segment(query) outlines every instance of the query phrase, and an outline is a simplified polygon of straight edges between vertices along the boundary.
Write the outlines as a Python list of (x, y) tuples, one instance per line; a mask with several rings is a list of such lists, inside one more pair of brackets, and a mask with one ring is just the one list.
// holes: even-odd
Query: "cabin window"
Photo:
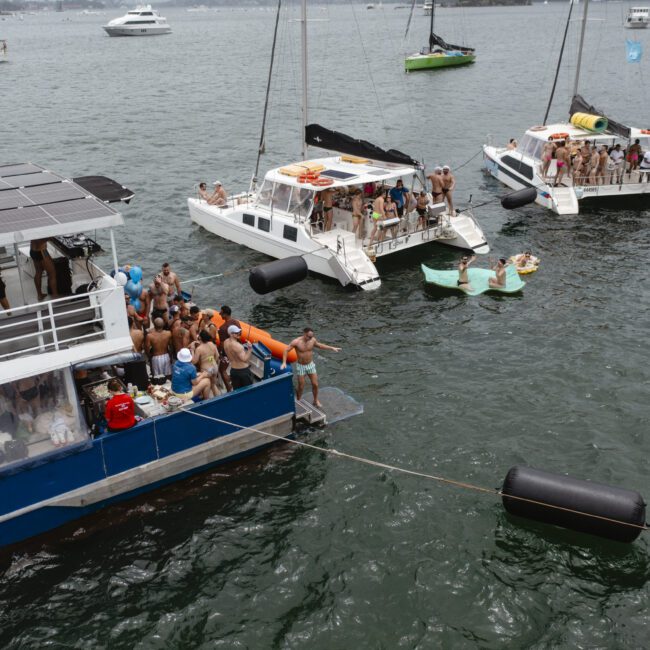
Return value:
[(155, 24), (155, 21), (151, 20), (139, 20), (135, 21), (128, 21), (124, 24), (129, 25), (138, 25)]
[(274, 188), (272, 202), (272, 207), (275, 212), (275, 210), (287, 212), (292, 188), (288, 185), (277, 183)]
[(255, 226), (255, 216), (251, 214), (244, 213), (242, 218), (244, 226), (245, 225), (247, 225), (253, 227)]
[(257, 202), (259, 206), (264, 207), (271, 208), (271, 199), (273, 192), (273, 183), (265, 179), (258, 193)]
[(288, 240), (295, 242), (297, 241), (297, 235), (298, 231), (296, 227), (285, 225), (283, 232), (283, 237)]
[(265, 232), (270, 232), (270, 223), (271, 223), (269, 219), (262, 217), (258, 217), (258, 229), (259, 229)]
[(306, 188), (294, 187), (292, 193), (289, 205), (289, 211), (290, 213), (299, 217), (307, 217), (311, 211), (314, 192)]
[(139, 15), (146, 16), (153, 16), (153, 13), (151, 12), (143, 12)]
[(524, 176), (529, 179), (533, 179), (533, 172), (531, 167), (525, 163), (511, 156), (507, 155), (502, 157), (502, 162), (512, 169), (518, 172)]
[(6, 383), (0, 385), (0, 469), (12, 463), (29, 459), (87, 440), (89, 436), (85, 420), (81, 415), (71, 369), (65, 368)]

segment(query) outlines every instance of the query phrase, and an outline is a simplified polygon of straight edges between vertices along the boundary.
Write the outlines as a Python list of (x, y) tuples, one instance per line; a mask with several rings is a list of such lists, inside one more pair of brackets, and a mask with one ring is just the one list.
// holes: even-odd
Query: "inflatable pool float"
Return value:
[[(269, 332), (252, 326), (242, 320), (237, 319), (242, 329), (242, 340), (254, 343), (261, 343), (269, 349), (274, 357), (281, 360), (283, 356), (284, 351), (288, 346), (284, 343), (277, 340), (272, 337)], [(211, 320), (219, 328), (225, 322), (216, 310)], [(297, 359), (297, 355), (295, 350), (291, 350), (287, 358), (288, 363), (294, 363)]]
[(522, 258), (524, 254), (518, 254), (520, 255), (511, 256), (508, 261), (514, 265), (519, 275), (525, 275), (533, 273), (537, 271), (540, 263), (540, 259), (534, 256), (532, 256), (529, 258), (524, 266), (519, 266), (518, 261)]
[(495, 291), (508, 294), (515, 293), (521, 291), (525, 285), (519, 276), (513, 265), (506, 266), (506, 283), (505, 287), (499, 288), (489, 286), (489, 279), (497, 277), (495, 272), (488, 269), (472, 268), (468, 269), (468, 277), (471, 290), (462, 289), (457, 284), (459, 275), (457, 270), (435, 270), (422, 265), (421, 267), (427, 283), (448, 289), (456, 290), (471, 296), (479, 295), (488, 291)]

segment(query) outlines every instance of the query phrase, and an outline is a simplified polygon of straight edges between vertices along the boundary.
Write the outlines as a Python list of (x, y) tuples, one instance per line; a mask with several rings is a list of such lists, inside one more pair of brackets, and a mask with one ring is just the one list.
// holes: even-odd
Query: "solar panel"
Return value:
[(354, 174), (338, 170), (325, 169), (327, 170), (322, 171), (320, 175), (343, 180), (348, 180), (357, 177), (357, 174)]
[(30, 163), (10, 165), (0, 165), (0, 245), (37, 238), (61, 235), (86, 229), (101, 228), (123, 223), (121, 215), (78, 185), (62, 177)]

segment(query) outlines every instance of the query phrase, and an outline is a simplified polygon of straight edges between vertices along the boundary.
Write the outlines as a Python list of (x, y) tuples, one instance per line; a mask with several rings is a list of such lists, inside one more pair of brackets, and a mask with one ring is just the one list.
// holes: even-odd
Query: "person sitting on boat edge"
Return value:
[(458, 289), (465, 291), (471, 291), (472, 288), (469, 282), (468, 274), (468, 270), (471, 263), (476, 259), (475, 255), (469, 257), (465, 255), (461, 259), (459, 263), (458, 268), (459, 277), (457, 283)]
[(209, 198), (208, 203), (215, 206), (222, 207), (227, 204), (227, 195), (220, 181), (215, 181), (214, 184), (215, 189), (211, 197)]
[(172, 369), (172, 373), (171, 388), (174, 395), (185, 400), (189, 400), (200, 395), (204, 400), (210, 397), (211, 380), (206, 372), (198, 373), (192, 362), (192, 352), (186, 347), (179, 350), (176, 361)]
[(207, 186), (205, 182), (200, 182), (199, 185), (199, 197), (207, 202), (209, 202), (211, 195), (207, 190)]
[(506, 284), (506, 273), (505, 268), (507, 264), (507, 258), (499, 258), (496, 264), (493, 268), (496, 274), (496, 278), (489, 278), (488, 283), (491, 288), (505, 288)]
[(113, 378), (108, 383), (107, 387), (113, 396), (106, 402), (104, 415), (107, 423), (108, 432), (118, 432), (132, 427), (135, 423), (135, 406), (132, 398), (123, 392), (122, 386), (119, 380)]
[(511, 138), (508, 143), (507, 148), (509, 150), (516, 150), (518, 145), (517, 140), (513, 138)]
[(250, 369), (250, 360), (252, 353), (252, 345), (248, 342), (243, 344), (239, 341), (242, 331), (240, 327), (233, 324), (228, 327), (228, 337), (224, 342), (223, 347), (231, 366), (230, 373), (230, 378), (233, 390), (251, 385), (253, 384), (253, 378)]

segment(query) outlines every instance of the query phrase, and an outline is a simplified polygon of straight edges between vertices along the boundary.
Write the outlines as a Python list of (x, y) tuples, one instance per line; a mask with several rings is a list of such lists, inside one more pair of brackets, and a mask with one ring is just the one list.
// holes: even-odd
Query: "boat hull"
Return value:
[(151, 26), (147, 27), (119, 26), (104, 26), (103, 28), (109, 36), (114, 37), (139, 36), (151, 36), (167, 34), (171, 33), (171, 26)]
[(414, 55), (405, 59), (405, 69), (407, 72), (419, 70), (424, 70), (465, 65), (473, 63), (476, 59), (476, 55), (463, 55), (459, 56), (437, 55)]
[(0, 488), (5, 496), (0, 507), (0, 547), (6, 547), (56, 528), (114, 503), (120, 502), (214, 466), (251, 454), (273, 443), (275, 439), (247, 427), (274, 434), (283, 438), (291, 436), (295, 411), (292, 375), (284, 372), (272, 378), (246, 388), (194, 405), (186, 411), (146, 419), (126, 431), (104, 435), (71, 448), (62, 448), (51, 453), (48, 458), (28, 459), (10, 466), (0, 474)]

